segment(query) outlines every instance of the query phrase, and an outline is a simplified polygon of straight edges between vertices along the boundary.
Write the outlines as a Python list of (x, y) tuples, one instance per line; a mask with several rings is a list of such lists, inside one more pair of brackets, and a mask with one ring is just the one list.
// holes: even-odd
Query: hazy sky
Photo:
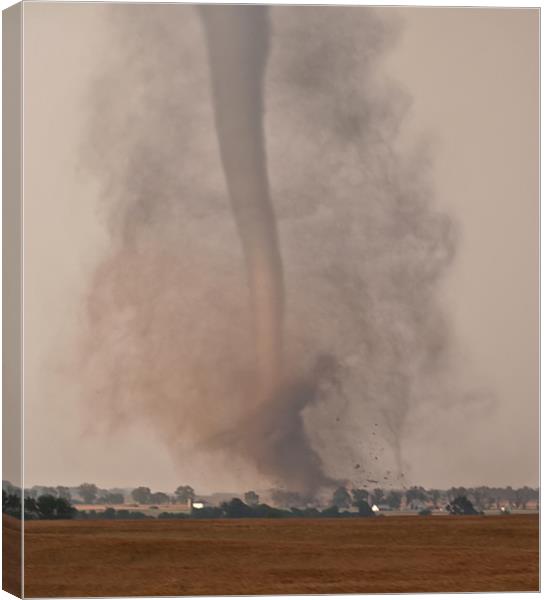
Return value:
[[(456, 485), (538, 485), (538, 186), (539, 10), (453, 9), (377, 9), (381, 16), (402, 19), (401, 37), (377, 64), (378, 75), (399, 82), (412, 100), (402, 124), (398, 144), (402, 151), (422, 142), (432, 159), (426, 170), (434, 185), (436, 205), (451, 214), (459, 228), (458, 251), (437, 293), (450, 320), (458, 368), (455, 376), (476, 390), (477, 406), (469, 413), (454, 406), (409, 432), (403, 445), (412, 483), (438, 487)], [(91, 122), (100, 123), (89, 100), (91, 86), (106, 70), (118, 48), (108, 6), (97, 4), (38, 4), (25, 5), (25, 484), (77, 484), (87, 480), (104, 487), (144, 485), (168, 491), (187, 481), (203, 491), (252, 485), (251, 477), (218, 469), (207, 455), (195, 451), (176, 463), (163, 442), (160, 429), (140, 419), (107, 432), (94, 430), (94, 405), (83, 406), (81, 383), (73, 360), (86, 316), (82, 299), (88, 291), (92, 274), (109, 247), (99, 190), (100, 176), (86, 171), (82, 150)], [(103, 419), (97, 407), (96, 421)]]

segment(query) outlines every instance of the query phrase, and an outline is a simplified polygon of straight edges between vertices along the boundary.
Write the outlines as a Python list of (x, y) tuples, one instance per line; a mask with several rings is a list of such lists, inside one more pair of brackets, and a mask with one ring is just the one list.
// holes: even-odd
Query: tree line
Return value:
[[(379, 487), (373, 489), (359, 488), (350, 489), (341, 485), (333, 492), (328, 508), (321, 511), (308, 505), (307, 501), (297, 493), (279, 489), (270, 491), (272, 506), (260, 502), (260, 495), (251, 489), (243, 495), (244, 501), (236, 498), (219, 506), (204, 506), (189, 513), (192, 518), (204, 518), (231, 517), (239, 511), (241, 516), (342, 516), (344, 510), (353, 509), (352, 514), (366, 514), (374, 504), (382, 508), (420, 510), (425, 514), (427, 510), (442, 508), (454, 514), (462, 514), (461, 509), (452, 507), (472, 505), (478, 513), (488, 509), (512, 508), (525, 509), (532, 502), (538, 502), (539, 490), (526, 486), (519, 488), (482, 486), (473, 488), (453, 487), (447, 490), (427, 489), (421, 486), (413, 486), (404, 490), (385, 490)], [(21, 489), (8, 482), (3, 482), (3, 513), (20, 517), (24, 511), (25, 518), (144, 518), (148, 515), (125, 509), (108, 508), (104, 511), (79, 511), (75, 508), (81, 503), (92, 505), (123, 505), (126, 499), (123, 493), (101, 489), (93, 483), (82, 483), (74, 489), (80, 500), (72, 497), (71, 489), (65, 486), (34, 486), (25, 490), (21, 499)], [(153, 492), (149, 487), (141, 486), (135, 488), (129, 493), (132, 500), (140, 505), (189, 504), (190, 510), (196, 497), (193, 487), (189, 485), (180, 485), (172, 494)], [(162, 512), (159, 518), (185, 518), (179, 513)]]
[[(80, 503), (102, 505), (119, 505), (127, 502), (124, 493), (116, 492), (99, 488), (96, 484), (84, 482), (75, 488), (78, 498), (73, 497), (70, 488), (65, 486), (34, 486), (30, 488), (25, 488), (24, 493), (25, 498), (37, 499), (42, 496), (50, 496), (66, 500), (75, 504)], [(140, 486), (131, 491), (130, 496), (134, 502), (145, 505), (177, 503), (186, 503), (195, 499), (195, 491), (191, 486), (183, 485), (177, 488), (172, 495), (159, 491), (153, 493), (149, 487)], [(15, 493), (15, 487), (8, 482), (4, 482), (3, 489), (8, 493)]]
[(471, 488), (459, 487), (453, 487), (447, 490), (433, 489), (426, 489), (421, 486), (413, 486), (404, 490), (393, 490), (387, 491), (379, 487), (372, 490), (364, 489), (351, 489), (341, 486), (334, 491), (332, 503), (340, 508), (346, 508), (361, 500), (380, 506), (386, 506), (394, 510), (400, 509), (403, 505), (407, 508), (415, 510), (426, 505), (438, 509), (451, 504), (457, 498), (466, 497), (480, 510), (499, 509), (503, 506), (519, 509), (526, 509), (529, 503), (539, 501), (539, 490), (526, 486), (519, 488), (508, 486), (504, 488), (483, 486)]
[[(190, 512), (162, 512), (156, 518), (161, 519), (218, 519), (227, 518), (232, 519), (255, 518), (313, 518), (322, 517), (326, 518), (351, 517), (375, 517), (375, 513), (365, 501), (358, 506), (358, 512), (340, 511), (335, 505), (322, 510), (315, 508), (308, 508), (300, 509), (295, 507), (288, 509), (277, 508), (264, 503), (248, 505), (239, 498), (233, 498), (229, 501), (223, 502), (218, 506), (204, 506), (200, 508), (192, 508)], [(137, 511), (132, 511), (124, 509), (115, 509), (111, 507), (103, 511), (85, 511), (78, 514), (77, 518), (84, 519), (155, 519), (156, 517)]]

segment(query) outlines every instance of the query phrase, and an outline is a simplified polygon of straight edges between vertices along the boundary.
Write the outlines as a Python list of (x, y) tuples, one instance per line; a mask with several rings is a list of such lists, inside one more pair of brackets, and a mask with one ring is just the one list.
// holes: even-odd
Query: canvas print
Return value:
[(74, 2), (31, 1), (14, 5), (3, 12), (3, 274), (3, 588), (19, 597), (74, 597), (538, 591), (539, 431), (538, 412), (539, 9)]

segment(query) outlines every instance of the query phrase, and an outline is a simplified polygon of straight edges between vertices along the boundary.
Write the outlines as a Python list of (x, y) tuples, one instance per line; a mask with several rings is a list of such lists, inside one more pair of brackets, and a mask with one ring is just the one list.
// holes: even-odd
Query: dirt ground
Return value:
[(21, 596), (21, 566), (22, 562), (21, 547), (21, 521), (15, 518), (3, 514), (2, 544), (2, 589), (16, 596)]
[(370, 519), (270, 520), (184, 520), (28, 522), (25, 528), (25, 595), (32, 597), (77, 596), (338, 593), (477, 591), (535, 591), (539, 585), (538, 565), (539, 549), (537, 514), (482, 517), (395, 517)]

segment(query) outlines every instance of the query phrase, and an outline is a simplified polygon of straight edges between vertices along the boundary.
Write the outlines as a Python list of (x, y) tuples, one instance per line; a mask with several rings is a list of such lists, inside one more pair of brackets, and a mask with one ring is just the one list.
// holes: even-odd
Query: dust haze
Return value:
[[(120, 423), (135, 417), (153, 421), (177, 461), (187, 443), (226, 454), (237, 453), (271, 483), (308, 492), (334, 479), (354, 478), (354, 462), (365, 463), (363, 474), (377, 469), (368, 438), (374, 425), (379, 427), (399, 478), (403, 472), (403, 437), (408, 412), (422, 403), (461, 402), (463, 391), (447, 390), (442, 375), (450, 369), (449, 326), (435, 291), (452, 258), (456, 247), (456, 227), (451, 217), (437, 210), (420, 156), (397, 154), (394, 140), (408, 100), (403, 91), (376, 78), (375, 65), (383, 53), (396, 42), (400, 23), (366, 8), (207, 7), (131, 7), (131, 20), (122, 18), (127, 8), (114, 8), (126, 54), (108, 79), (95, 85), (96, 109), (92, 130), (99, 133), (87, 152), (94, 152), (97, 169), (109, 175), (103, 199), (112, 239), (112, 251), (96, 272), (89, 296), (90, 340), (86, 355), (93, 382), (90, 386), (106, 417)], [(288, 388), (279, 379), (283, 303), (285, 327), (283, 350)], [(279, 249), (285, 265), (285, 299)], [(245, 278), (245, 257), (250, 275), (250, 287)]]
[[(161, 471), (204, 482), (241, 481), (236, 485), (281, 487), (308, 493), (343, 480), (360, 487), (368, 478), (397, 486), (424, 476), (454, 485), (466, 471), (459, 453), (475, 457), (468, 470), (477, 485), (489, 477), (504, 478), (507, 455), (524, 466), (531, 424), (532, 368), (532, 342), (521, 308), (532, 290), (524, 278), (531, 253), (522, 219), (534, 215), (527, 200), (517, 209), (510, 201), (511, 180), (519, 198), (532, 199), (531, 171), (523, 170), (517, 158), (533, 154), (523, 136), (527, 121), (510, 115), (504, 100), (521, 109), (532, 95), (520, 58), (501, 39), (508, 28), (518, 40), (530, 40), (531, 14), (486, 11), (400, 10), (330, 7), (248, 7), (261, 24), (250, 39), (241, 28), (236, 45), (209, 33), (199, 9), (189, 5), (55, 6), (32, 5), (27, 18), (37, 44), (26, 49), (29, 97), (28, 132), (41, 136), (27, 145), (29, 166), (66, 165), (41, 178), (41, 190), (26, 185), (28, 207), (36, 197), (36, 228), (57, 218), (40, 199), (51, 197), (64, 212), (71, 253), (64, 246), (55, 270), (42, 268), (52, 255), (39, 235), (27, 236), (29, 269), (42, 269), (29, 285), (27, 335), (43, 341), (25, 344), (36, 366), (40, 352), (64, 343), (64, 372), (49, 376), (47, 395), (35, 375), (27, 387), (32, 410), (27, 411), (29, 477), (37, 477), (39, 457), (82, 446), (61, 463), (69, 477), (120, 480), (117, 462), (130, 464), (133, 450), (140, 459), (126, 471), (129, 485)], [(239, 61), (246, 47), (263, 48), (234, 75), (250, 86), (253, 108), (243, 112), (252, 147), (222, 130), (221, 111), (231, 104), (219, 87), (229, 90), (230, 68), (218, 69), (225, 82), (215, 82), (210, 45), (219, 44), (219, 61)], [(434, 145), (420, 144), (416, 117), (424, 107), (450, 145), (449, 163)], [(469, 40), (463, 70), (445, 49), (441, 60), (431, 56), (444, 37)], [(52, 299), (59, 265), (78, 311)], [(494, 126), (502, 113), (508, 144), (486, 144), (481, 127)], [(67, 426), (46, 444), (47, 432), (39, 427), (46, 413)], [(485, 111), (480, 81), (495, 90), (497, 111)], [(516, 232), (497, 244), (497, 219)], [(446, 67), (426, 77), (423, 56)], [(518, 73), (522, 85), (509, 85), (515, 96), (497, 92)], [(129, 451), (122, 447), (129, 431), (142, 432)], [(102, 27), (91, 37), (82, 22), (89, 18)], [(264, 275), (267, 293), (257, 296), (254, 282)], [(90, 38), (101, 50), (99, 60), (89, 57)], [(493, 58), (476, 51), (487, 37)], [(67, 36), (63, 42), (53, 32), (66, 22)], [(419, 54), (418, 39), (427, 40), (431, 51)], [(492, 64), (507, 75), (486, 77)], [(106, 447), (117, 448), (109, 471)], [(72, 181), (70, 160), (79, 164)], [(513, 366), (516, 376), (501, 386)], [(75, 74), (64, 86), (62, 72)], [(513, 295), (501, 292), (511, 281)], [(245, 242), (245, 221), (252, 222)]]

